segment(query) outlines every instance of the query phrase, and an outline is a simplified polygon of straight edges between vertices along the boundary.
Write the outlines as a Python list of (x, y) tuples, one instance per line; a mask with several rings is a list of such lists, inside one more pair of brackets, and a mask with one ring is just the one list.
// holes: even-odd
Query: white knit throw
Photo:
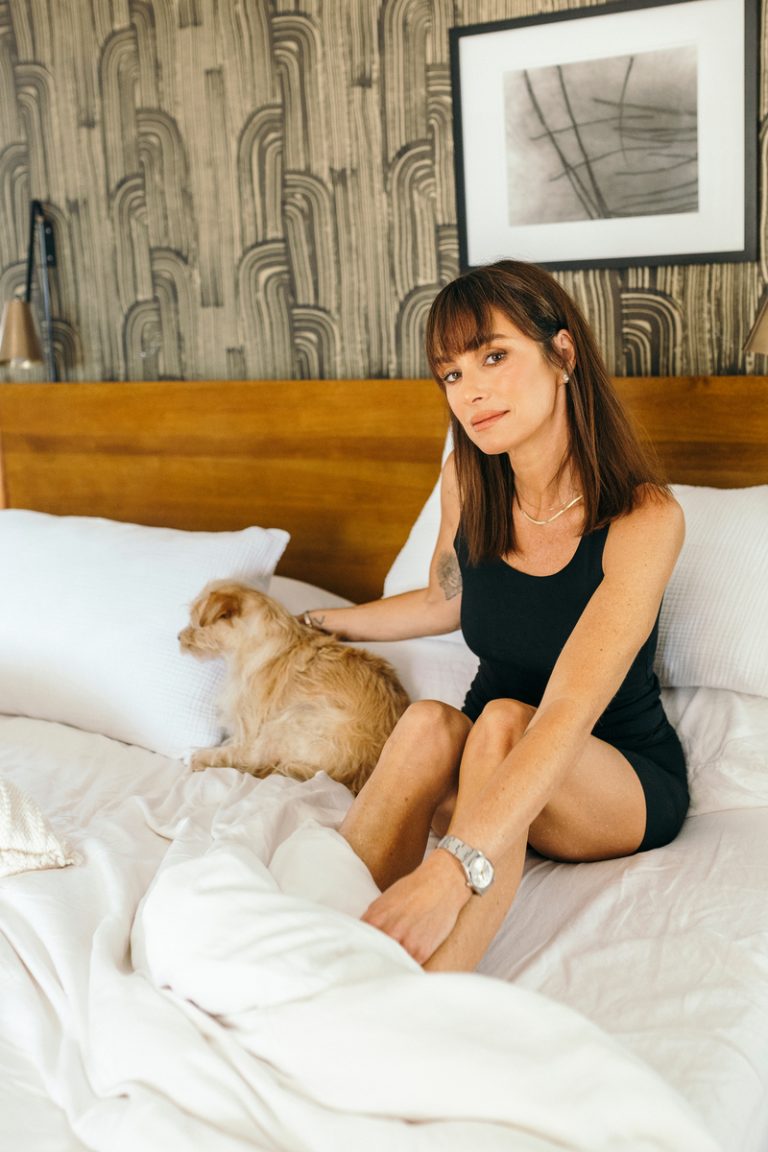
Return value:
[(34, 800), (9, 782), (0, 780), (0, 878), (29, 870), (64, 867), (75, 862), (77, 857), (62, 845)]

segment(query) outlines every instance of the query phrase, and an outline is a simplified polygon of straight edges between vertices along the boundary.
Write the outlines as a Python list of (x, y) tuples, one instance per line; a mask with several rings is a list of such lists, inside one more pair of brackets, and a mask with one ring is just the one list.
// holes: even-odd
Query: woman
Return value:
[[(397, 725), (370, 779), (353, 804), (340, 829), (383, 890), (363, 919), (394, 937), (428, 970), (472, 970), (486, 950), (518, 890), (527, 846), (560, 861), (591, 861), (627, 855), (665, 844), (677, 834), (687, 811), (688, 797), (683, 750), (664, 713), (653, 665), (661, 600), (684, 538), (682, 510), (646, 459), (615, 395), (589, 328), (572, 300), (549, 274), (532, 265), (503, 260), (462, 276), (439, 292), (427, 325), (427, 359), (450, 407), (455, 449), (444, 465), (441, 484), (441, 525), (427, 588), (356, 607), (306, 613), (313, 625), (351, 639), (384, 640), (448, 632), (460, 626), (481, 664), (461, 711), (436, 701), (414, 702)], [(431, 826), (441, 838), (437, 849), (423, 859)]]

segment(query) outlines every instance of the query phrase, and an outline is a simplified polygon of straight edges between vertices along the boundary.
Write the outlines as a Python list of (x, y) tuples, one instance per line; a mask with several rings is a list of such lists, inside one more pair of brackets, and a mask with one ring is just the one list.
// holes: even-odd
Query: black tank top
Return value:
[[(574, 556), (559, 572), (548, 576), (532, 576), (515, 569), (501, 559), (483, 561), (475, 566), (469, 566), (466, 546), (460, 531), (454, 542), (462, 576), (461, 628), (468, 646), (480, 659), (478, 671), (465, 699), (463, 711), (474, 721), (490, 699), (513, 698), (537, 707), (559, 655), (593, 593), (603, 579), (602, 560), (608, 526), (581, 537)], [(659, 683), (653, 669), (658, 633), (658, 617), (650, 634), (638, 652), (620, 688), (596, 724), (592, 733), (615, 746), (639, 750), (666, 739), (672, 731), (661, 704)]]

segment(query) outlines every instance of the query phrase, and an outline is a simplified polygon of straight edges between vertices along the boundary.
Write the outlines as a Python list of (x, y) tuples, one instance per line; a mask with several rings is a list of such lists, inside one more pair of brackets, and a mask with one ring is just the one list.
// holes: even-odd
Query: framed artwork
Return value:
[(757, 176), (758, 0), (622, 0), (597, 6), (450, 30), (457, 199), (461, 266), (463, 270), (506, 256), (556, 269), (671, 264), (755, 259), (757, 254), (758, 199)]

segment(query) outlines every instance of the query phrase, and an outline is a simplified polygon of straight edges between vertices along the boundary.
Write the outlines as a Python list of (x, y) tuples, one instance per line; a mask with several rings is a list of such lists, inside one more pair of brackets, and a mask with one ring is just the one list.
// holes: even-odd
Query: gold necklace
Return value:
[(564, 505), (553, 515), (546, 519), (538, 519), (534, 518), (527, 513), (520, 502), (519, 496), (516, 495), (518, 506), (528, 521), (535, 525), (541, 526), (545, 526), (553, 522), (580, 501), (583, 500), (583, 495), (578, 495)]

